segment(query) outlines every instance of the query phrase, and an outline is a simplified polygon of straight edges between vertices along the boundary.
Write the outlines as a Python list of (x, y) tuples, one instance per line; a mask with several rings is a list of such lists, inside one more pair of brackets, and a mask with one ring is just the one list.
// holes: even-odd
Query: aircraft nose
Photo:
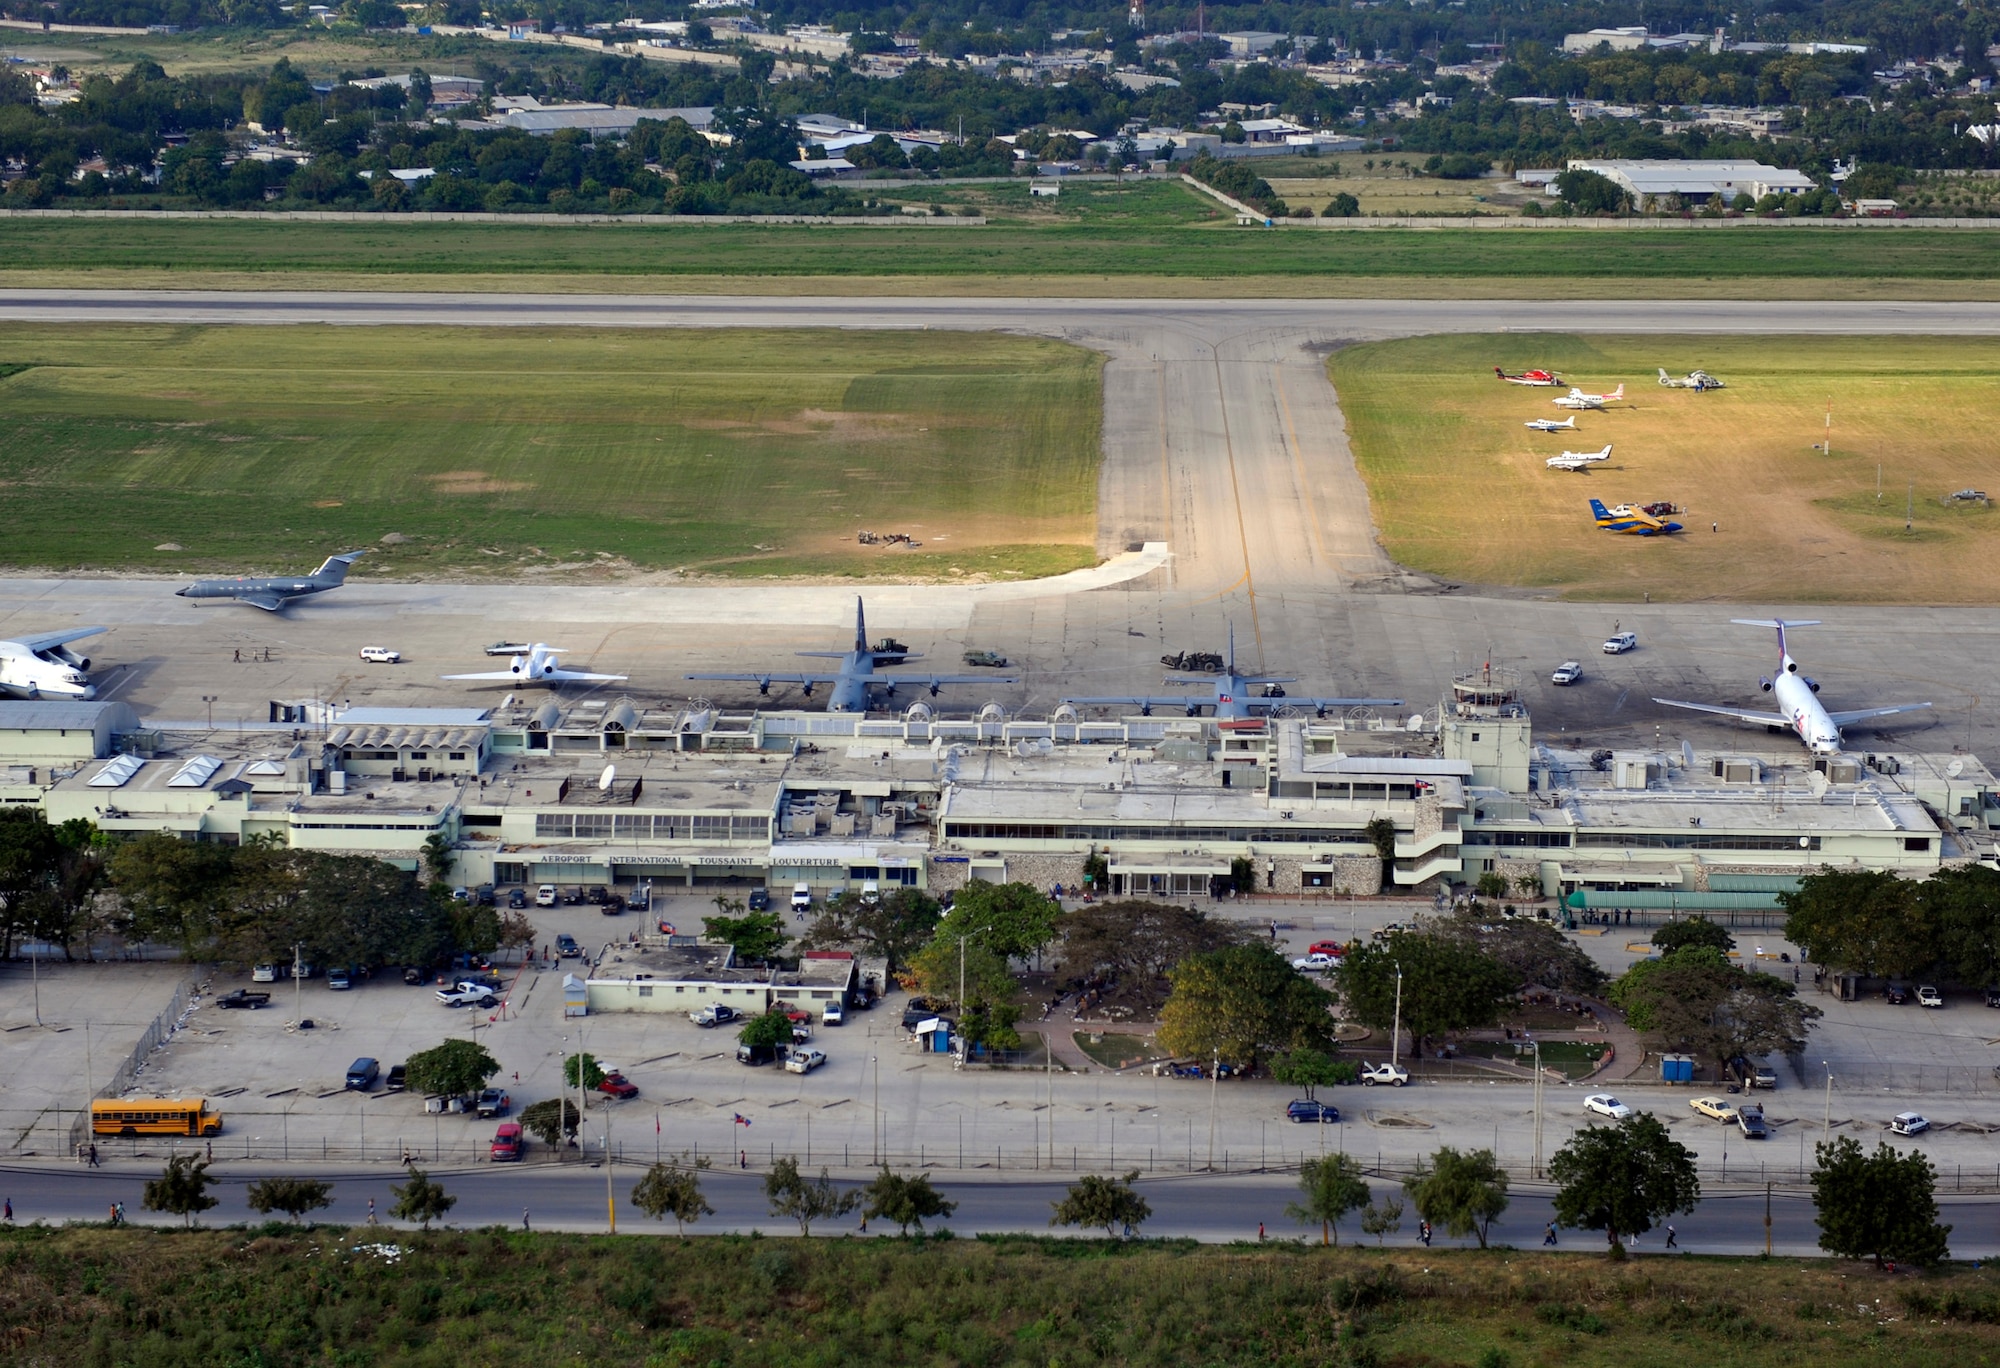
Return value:
[(175, 591), (176, 596), (185, 597), (187, 596), (189, 591), (186, 587), (181, 590)]

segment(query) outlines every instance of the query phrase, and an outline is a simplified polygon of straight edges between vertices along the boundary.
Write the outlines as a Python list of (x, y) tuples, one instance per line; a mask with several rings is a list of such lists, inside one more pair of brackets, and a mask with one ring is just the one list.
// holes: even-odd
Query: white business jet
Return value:
[(591, 673), (560, 668), (556, 657), (567, 649), (535, 643), (528, 647), (525, 654), (514, 654), (507, 670), (441, 676), (446, 680), (551, 685), (570, 683), (603, 683), (623, 681), (629, 677), (622, 675)]

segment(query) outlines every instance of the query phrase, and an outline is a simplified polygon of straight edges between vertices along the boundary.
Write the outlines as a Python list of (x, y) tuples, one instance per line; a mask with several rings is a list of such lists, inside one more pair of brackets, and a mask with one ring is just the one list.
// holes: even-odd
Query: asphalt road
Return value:
[[(597, 1232), (606, 1228), (606, 1189), (601, 1166), (525, 1166), (434, 1171), (432, 1176), (458, 1199), (447, 1223), (460, 1228), (519, 1224), (525, 1210), (532, 1228)], [(1154, 1211), (1142, 1234), (1220, 1242), (1255, 1239), (1261, 1222), (1269, 1238), (1319, 1238), (1286, 1215), (1285, 1207), (1299, 1197), (1296, 1179), (1289, 1175), (1195, 1176), (1141, 1180), (1138, 1187)], [(17, 1222), (103, 1221), (112, 1202), (124, 1201), (128, 1221), (162, 1223), (175, 1219), (143, 1211), (143, 1184), (157, 1169), (126, 1171), (16, 1166), (0, 1168), (0, 1190), (13, 1199)], [(324, 1218), (342, 1224), (363, 1224), (371, 1197), (384, 1227), (402, 1226), (387, 1216), (401, 1171), (291, 1168), (217, 1164), (217, 1207), (201, 1218), (209, 1225), (262, 1220), (244, 1202), (247, 1183), (268, 1175), (323, 1177), (335, 1183), (335, 1202)], [(959, 1207), (947, 1223), (956, 1233), (1048, 1233), (1052, 1204), (1061, 1199), (1067, 1180), (979, 1181), (940, 1176), (933, 1183)], [(1691, 1215), (1673, 1218), (1679, 1248), (1700, 1254), (1755, 1254), (1765, 1250), (1765, 1193), (1760, 1189), (1730, 1189), (1706, 1197)], [(692, 1229), (697, 1233), (796, 1234), (796, 1223), (771, 1218), (758, 1174), (714, 1171), (703, 1177), (704, 1194), (716, 1211)], [(2000, 1255), (2000, 1196), (1941, 1200), (1942, 1218), (1953, 1226), (1952, 1254), (1961, 1259)], [(1788, 1255), (1820, 1254), (1809, 1193), (1781, 1192), (1771, 1196), (1772, 1251)], [(1539, 1248), (1553, 1213), (1547, 1187), (1516, 1188), (1512, 1206), (1488, 1236), (1493, 1243)], [(672, 1233), (671, 1223), (653, 1223), (629, 1204), (628, 1195), (644, 1169), (630, 1164), (613, 1170), (620, 1233)], [(1603, 1238), (1587, 1231), (1558, 1232), (1559, 1247), (1595, 1250)], [(1415, 1245), (1417, 1218), (1407, 1204), (1402, 1227), (1388, 1242)], [(1664, 1231), (1641, 1237), (1639, 1253), (1664, 1252)], [(854, 1231), (857, 1216), (818, 1230), (822, 1234)], [(1350, 1218), (1343, 1239), (1359, 1240), (1358, 1218)], [(1434, 1245), (1473, 1244), (1473, 1240), (1454, 1241), (1438, 1231)], [(1377, 1197), (1395, 1195), (1396, 1188), (1377, 1184)]]

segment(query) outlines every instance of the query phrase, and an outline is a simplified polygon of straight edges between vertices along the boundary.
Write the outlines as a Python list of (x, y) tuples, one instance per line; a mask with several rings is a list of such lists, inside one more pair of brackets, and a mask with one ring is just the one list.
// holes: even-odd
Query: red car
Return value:
[(495, 1162), (519, 1161), (524, 1154), (525, 1142), (522, 1127), (516, 1122), (507, 1122), (499, 1125), (490, 1147), (490, 1159)]
[(637, 1087), (626, 1079), (621, 1073), (611, 1072), (606, 1075), (597, 1087), (599, 1091), (621, 1100), (636, 1097), (639, 1091)]
[(1318, 941), (1311, 944), (1308, 949), (1308, 955), (1315, 954), (1324, 954), (1337, 958), (1344, 956), (1346, 948), (1344, 943), (1333, 941)]

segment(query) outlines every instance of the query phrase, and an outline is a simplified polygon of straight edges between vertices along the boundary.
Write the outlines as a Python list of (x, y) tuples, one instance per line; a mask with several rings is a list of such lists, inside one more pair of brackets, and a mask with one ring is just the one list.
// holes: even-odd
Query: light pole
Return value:
[(212, 730), (213, 724), (213, 703), (219, 700), (219, 696), (207, 695), (201, 695), (202, 700), (206, 706), (208, 727)]
[(871, 1128), (875, 1166), (879, 1169), (882, 1163), (882, 1148), (880, 1100), (880, 1087), (879, 1056), (871, 1056), (870, 1061), (873, 1066), (874, 1078), (874, 1090), (873, 1113)]
[(1215, 1155), (1219, 1077), (1219, 1051), (1212, 1053), (1210, 1126), (1208, 1149), (1208, 1168), (1212, 1172), (1215, 1166)]
[(295, 1026), (303, 1022), (302, 996), (303, 974), (302, 945), (295, 943), (294, 951), (293, 974), (295, 989)]
[(31, 956), (31, 971), (33, 978), (33, 997), (35, 1022), (38, 1027), (43, 1025), (39, 1012), (39, 990), (38, 973), (40, 956), (38, 946), (35, 953)]
[(1395, 1000), (1391, 1042), (1391, 1062), (1392, 1069), (1397, 1066), (1400, 1035), (1400, 1007), (1403, 976), (1398, 964), (1396, 975)]
[(1533, 1093), (1534, 1119), (1533, 1131), (1534, 1151), (1533, 1173), (1539, 1179), (1541, 1175), (1543, 1150), (1543, 1093), (1544, 1081), (1540, 1059), (1539, 1040), (1533, 1041), (1534, 1072)]
[(605, 1111), (604, 1164), (606, 1183), (607, 1211), (609, 1234), (616, 1235), (615, 1202), (613, 1191), (611, 1133), (612, 1113), (608, 1106)]
[(1823, 1133), (1827, 1138), (1826, 1143), (1830, 1143), (1830, 1118), (1831, 1092), (1833, 1084), (1833, 1076), (1827, 1061), (1822, 1061), (1822, 1067), (1827, 1069), (1827, 1076), (1823, 1117)]

